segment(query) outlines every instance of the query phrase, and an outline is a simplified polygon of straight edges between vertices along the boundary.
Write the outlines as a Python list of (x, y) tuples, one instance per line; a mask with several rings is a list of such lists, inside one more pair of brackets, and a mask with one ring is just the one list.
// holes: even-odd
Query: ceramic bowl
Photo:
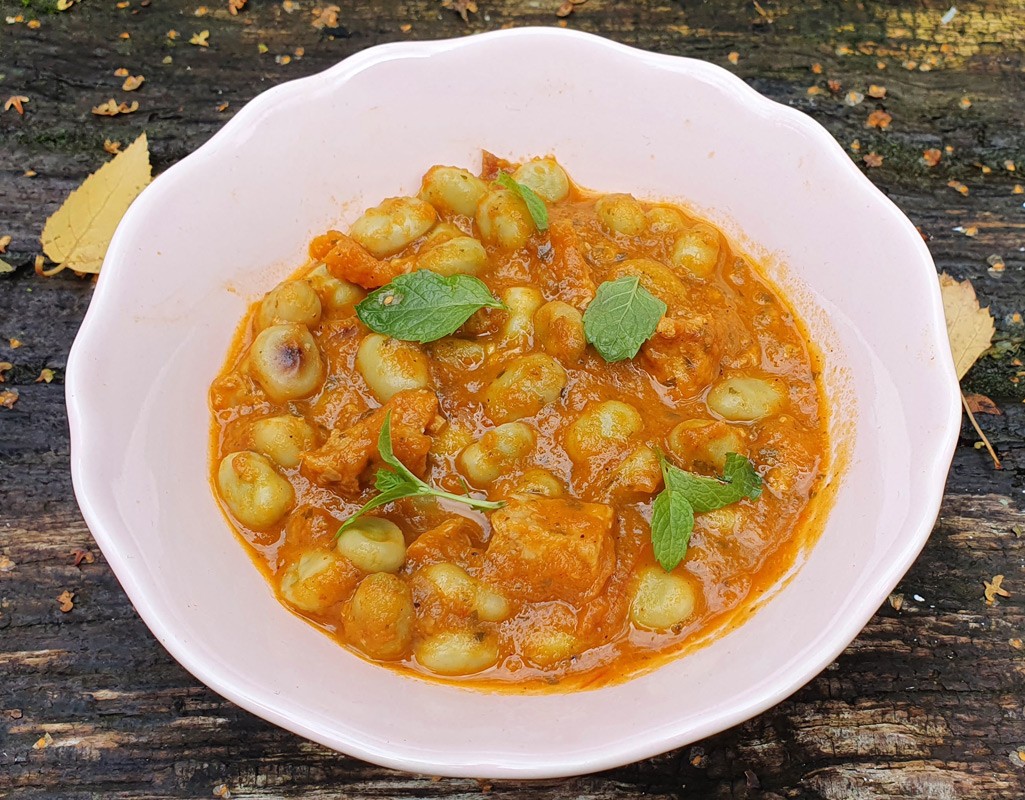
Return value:
[[(554, 29), (519, 29), (447, 41), (393, 44), (367, 50), (320, 74), (273, 88), (253, 100), (205, 145), (157, 178), (127, 212), (109, 249), (91, 306), (72, 351), (67, 374), (74, 486), (86, 521), (133, 604), (157, 638), (186, 669), (227, 699), (293, 732), (367, 761), (416, 772), (457, 776), (539, 778), (596, 771), (654, 755), (724, 730), (776, 704), (818, 673), (855, 637), (920, 552), (935, 519), (959, 424), (959, 404), (933, 264), (916, 228), (862, 174), (823, 128), (799, 112), (765, 99), (725, 70), (699, 61), (647, 53), (584, 34)], [(478, 167), (481, 147), (510, 158), (554, 152), (578, 183), (600, 190), (677, 199), (715, 222), (756, 256), (796, 306), (824, 355), (833, 439), (840, 449), (839, 491), (818, 542), (751, 619), (712, 644), (625, 683), (591, 691), (527, 696), (481, 692), (406, 677), (357, 658), (280, 605), (221, 515), (208, 486), (209, 388), (248, 304), (298, 267), (313, 234), (345, 224), (382, 197), (415, 192), (425, 167), (437, 163)]]

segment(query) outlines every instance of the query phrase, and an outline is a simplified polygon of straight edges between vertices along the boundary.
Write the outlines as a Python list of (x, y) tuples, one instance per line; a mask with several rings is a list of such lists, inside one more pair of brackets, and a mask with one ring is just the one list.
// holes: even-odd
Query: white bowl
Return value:
[[(257, 97), (204, 146), (159, 177), (128, 211), (109, 250), (91, 307), (72, 350), (67, 376), (74, 485), (85, 519), (139, 614), (170, 653), (206, 685), (259, 716), (327, 746), (382, 765), (438, 775), (535, 778), (590, 772), (641, 759), (721, 731), (779, 702), (823, 669), (857, 634), (919, 553), (935, 520), (961, 414), (932, 260), (910, 221), (863, 177), (827, 132), (807, 116), (763, 98), (725, 70), (702, 62), (638, 51), (588, 35), (553, 29), (520, 29), (447, 41), (385, 45), (365, 51), (323, 73), (277, 87)], [(508, 157), (555, 153), (579, 183), (596, 189), (682, 199), (757, 254), (797, 307), (825, 355), (834, 439), (847, 459), (834, 506), (819, 540), (793, 574), (748, 622), (704, 648), (623, 684), (577, 693), (524, 696), (486, 693), (412, 679), (362, 661), (283, 608), (226, 524), (208, 487), (208, 390), (248, 304), (301, 264), (310, 236), (352, 220), (361, 208), (386, 196), (415, 191), (424, 168), (437, 162), (477, 166), (481, 146)]]

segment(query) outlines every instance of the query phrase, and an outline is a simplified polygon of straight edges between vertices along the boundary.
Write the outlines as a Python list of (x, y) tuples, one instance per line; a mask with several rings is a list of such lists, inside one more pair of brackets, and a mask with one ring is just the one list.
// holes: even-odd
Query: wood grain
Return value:
[[(0, 234), (14, 237), (6, 258), (18, 271), (0, 277), (0, 360), (14, 363), (4, 387), (19, 390), (18, 403), (0, 413), (0, 796), (16, 798), (202, 798), (228, 787), (232, 797), (321, 799), (347, 797), (730, 798), (860, 800), (895, 798), (1020, 798), (1025, 796), (1025, 650), (1018, 647), (1025, 636), (1025, 512), (1025, 388), (1018, 359), (1025, 299), (1025, 196), (1012, 192), (1025, 181), (1025, 16), (1017, 0), (975, 2), (942, 24), (949, 2), (646, 2), (589, 0), (565, 20), (568, 25), (656, 51), (705, 58), (727, 67), (773, 99), (804, 110), (826, 126), (859, 164), (870, 151), (884, 156), (882, 166), (865, 171), (919, 226), (940, 269), (972, 279), (984, 304), (991, 304), (1005, 353), (982, 361), (965, 384), (990, 395), (1006, 413), (979, 418), (1006, 465), (996, 473), (965, 426), (939, 521), (923, 554), (896, 591), (904, 602), (885, 605), (839, 659), (794, 696), (757, 718), (693, 746), (613, 771), (561, 781), (488, 783), (404, 775), (349, 759), (274, 728), (211, 693), (175, 664), (143, 626), (92, 542), (71, 493), (62, 378), (68, 350), (90, 299), (92, 283), (67, 275), (44, 281), (31, 272), (42, 224), (70, 190), (105, 160), (104, 139), (127, 142), (146, 129), (157, 173), (201, 145), (249, 98), (274, 84), (318, 71), (367, 46), (387, 41), (460, 35), (509, 25), (556, 24), (557, 1), (482, 1), (468, 24), (433, 0), (344, 5), (334, 30), (313, 28), (313, 2), (250, 2), (236, 18), (219, 3), (202, 16), (181, 0), (82, 3), (57, 14), (53, 0), (0, 0), (0, 17), (21, 15), (41, 25), (0, 24), (0, 97), (27, 95), (26, 113), (0, 112)], [(93, 116), (89, 109), (110, 98), (140, 100), (138, 113), (113, 119)], [(121, 65), (147, 78), (141, 90), (126, 96), (113, 72)], [(986, 605), (982, 581), (1002, 573), (1011, 596)], [(886, 131), (865, 127), (869, 113), (879, 107), (893, 116)], [(886, 98), (844, 102), (849, 90), (866, 95), (871, 83), (886, 87)], [(931, 169), (920, 159), (924, 149), (949, 148)], [(209, 49), (186, 44), (199, 30), (210, 30)], [(57, 371), (54, 384), (33, 383), (44, 366)], [(74, 610), (61, 613), (57, 596), (73, 591)], [(89, 550), (96, 560), (74, 566), (74, 550)], [(947, 186), (952, 179), (968, 186), (967, 196)], [(993, 254), (1004, 259), (1004, 271), (990, 269)]]

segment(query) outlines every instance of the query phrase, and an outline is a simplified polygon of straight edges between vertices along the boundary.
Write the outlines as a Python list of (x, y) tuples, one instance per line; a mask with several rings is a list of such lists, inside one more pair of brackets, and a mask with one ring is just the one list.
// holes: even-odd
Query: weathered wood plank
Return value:
[[(1025, 480), (1025, 387), (1013, 347), (1003, 359), (988, 359), (969, 376), (972, 385), (997, 399), (1006, 414), (979, 418), (1004, 460), (1005, 470), (995, 473), (966, 426), (955, 460), (942, 516), (927, 549), (899, 588), (903, 606), (884, 606), (838, 661), (789, 700), (757, 718), (698, 745), (611, 772), (564, 781), (492, 784), (403, 775), (345, 758), (265, 724), (198, 685), (168, 657), (138, 619), (86, 531), (71, 495), (62, 378), (67, 352), (91, 295), (91, 283), (66, 274), (45, 282), (30, 271), (42, 224), (68, 191), (105, 160), (104, 138), (127, 142), (146, 129), (158, 172), (201, 145), (241, 105), (264, 88), (323, 69), (349, 54), (382, 41), (452, 36), (509, 25), (554, 24), (557, 0), (483, 0), (468, 26), (433, 0), (344, 5), (336, 29), (321, 32), (310, 25), (315, 2), (251, 2), (237, 18), (217, 2), (204, 17), (181, 0), (128, 6), (91, 2), (54, 15), (52, 0), (0, 0), (0, 15), (40, 19), (40, 28), (0, 24), (0, 96), (29, 95), (26, 113), (0, 112), (0, 234), (15, 238), (5, 258), (19, 269), (0, 278), (0, 360), (15, 363), (7, 382), (22, 393), (14, 408), (0, 415), (0, 796), (64, 799), (209, 797), (223, 783), (238, 798), (424, 797), (737, 798), (1017, 798), (1025, 796), (1024, 652), (1011, 643), (1025, 636), (1022, 509)], [(731, 69), (760, 91), (819, 119), (860, 165), (866, 152), (880, 153), (884, 164), (865, 172), (919, 225), (940, 268), (973, 280), (984, 302), (992, 304), (1001, 338), (1014, 345), (1025, 336), (1018, 314), (1025, 311), (1025, 196), (1012, 193), (1025, 177), (1025, 33), (1019, 0), (984, 0), (941, 23), (950, 2), (859, 3), (721, 1), (713, 4), (590, 0), (567, 19), (567, 25), (656, 51), (705, 58)], [(116, 120), (94, 117), (89, 108), (111, 97), (140, 100), (140, 112)], [(982, 580), (1003, 572), (1012, 595), (990, 608), (982, 598)], [(122, 65), (147, 78), (142, 90), (126, 96), (113, 72)], [(848, 90), (866, 94), (870, 83), (886, 86), (886, 97), (846, 104)], [(879, 107), (894, 117), (886, 131), (865, 127), (868, 113)], [(919, 160), (923, 149), (952, 147), (932, 169)], [(62, 614), (56, 598), (64, 590), (75, 592), (75, 609)], [(209, 49), (187, 45), (189, 35), (209, 29)], [(91, 549), (97, 560), (73, 567), (73, 550)], [(57, 371), (54, 384), (33, 384), (43, 366)], [(951, 179), (969, 186), (968, 196), (946, 186)], [(992, 254), (1004, 258), (1004, 271), (989, 269)], [(49, 732), (53, 743), (37, 751), (32, 744)]]

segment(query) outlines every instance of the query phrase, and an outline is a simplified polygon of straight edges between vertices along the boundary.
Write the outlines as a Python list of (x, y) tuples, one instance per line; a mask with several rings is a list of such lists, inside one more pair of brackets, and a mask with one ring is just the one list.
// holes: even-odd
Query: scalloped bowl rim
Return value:
[[(541, 778), (593, 772), (651, 756), (724, 730), (761, 712), (788, 696), (830, 664), (863, 628), (923, 547), (937, 514), (960, 423), (960, 408), (952, 401), (957, 384), (951, 364), (936, 363), (941, 379), (952, 391), (937, 413), (943, 433), (922, 469), (930, 489), (916, 500), (913, 522), (902, 531), (902, 544), (889, 568), (875, 575), (863, 596), (842, 623), (818, 640), (816, 655), (756, 695), (734, 704), (726, 703), (698, 723), (681, 730), (662, 730), (609, 742), (605, 746), (548, 757), (530, 753), (498, 754), (478, 752), (428, 758), (402, 741), (382, 746), (350, 730), (349, 735), (327, 734), (316, 725), (295, 717), (268, 693), (249, 690), (175, 635), (174, 625), (150, 599), (145, 577), (120, 550), (121, 520), (113, 514), (90, 477), (96, 455), (103, 452), (94, 423), (105, 411), (90, 402), (88, 359), (117, 328), (118, 309), (112, 307), (115, 287), (130, 266), (122, 245), (175, 185), (206, 163), (227, 157), (236, 140), (252, 135), (263, 115), (272, 113), (278, 100), (328, 86), (337, 90), (354, 77), (381, 64), (431, 56), (464, 48), (477, 48), (483, 54), (493, 44), (515, 40), (556, 40), (582, 43), (589, 48), (635, 59), (654, 69), (665, 67), (699, 77), (735, 102), (800, 131), (831, 161), (832, 174), (845, 180), (870, 205), (898, 220), (907, 237), (915, 239), (918, 262), (907, 269), (935, 270), (930, 255), (910, 220), (860, 172), (823, 126), (804, 114), (765, 98), (728, 71), (702, 61), (646, 52), (588, 34), (558, 29), (520, 28), (453, 40), (383, 44), (357, 53), (324, 72), (273, 87), (252, 100), (206, 143), (158, 177), (126, 214), (107, 253), (104, 273), (68, 359), (67, 388), (72, 447), (72, 474), (76, 494), (87, 524), (140, 616), (172, 655), (197, 678), (234, 703), (289, 730), (333, 748), (388, 767), (453, 776)], [(938, 353), (946, 346), (942, 307), (937, 289), (919, 302)], [(581, 694), (596, 700), (603, 690)]]

